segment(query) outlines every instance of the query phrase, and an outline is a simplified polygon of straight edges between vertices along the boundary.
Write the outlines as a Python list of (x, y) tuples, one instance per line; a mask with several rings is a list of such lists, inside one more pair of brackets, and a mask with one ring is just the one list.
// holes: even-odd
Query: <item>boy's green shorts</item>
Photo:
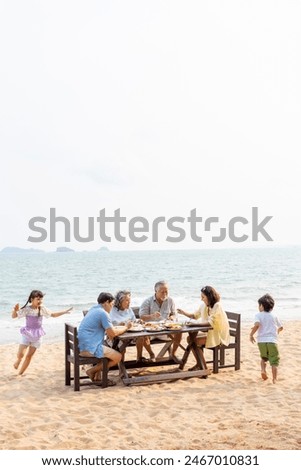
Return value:
[(278, 366), (279, 364), (280, 358), (277, 344), (275, 343), (258, 343), (259, 351), (260, 351), (260, 355), (262, 359), (269, 362), (271, 366)]

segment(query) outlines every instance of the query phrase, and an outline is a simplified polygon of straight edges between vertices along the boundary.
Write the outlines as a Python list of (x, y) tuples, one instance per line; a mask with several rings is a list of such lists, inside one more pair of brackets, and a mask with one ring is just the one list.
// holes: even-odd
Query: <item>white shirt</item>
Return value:
[(119, 310), (115, 307), (113, 307), (110, 313), (110, 317), (111, 321), (114, 325), (117, 325), (121, 323), (125, 323), (128, 321), (136, 321), (136, 318), (134, 313), (132, 309), (131, 308), (123, 310)]
[(278, 332), (278, 328), (282, 327), (281, 323), (277, 317), (272, 311), (268, 312), (258, 312), (255, 316), (255, 324), (259, 322), (259, 328), (257, 331), (257, 343), (277, 343)]
[(145, 300), (140, 307), (139, 312), (139, 316), (141, 317), (144, 315), (150, 315), (156, 312), (160, 312), (162, 318), (160, 318), (152, 321), (159, 321), (163, 318), (167, 320), (170, 315), (174, 315), (176, 311), (175, 304), (172, 298), (168, 297), (161, 305), (158, 303), (155, 294)]
[[(34, 316), (38, 316), (39, 312), (39, 309), (37, 308), (35, 309), (28, 305), (29, 306), (27, 306), (23, 308), (18, 311), (18, 318), (22, 318), (27, 316), (28, 315)], [(42, 305), (40, 308), (40, 316), (45, 316), (43, 317), (48, 318), (51, 316), (51, 312), (45, 307)]]

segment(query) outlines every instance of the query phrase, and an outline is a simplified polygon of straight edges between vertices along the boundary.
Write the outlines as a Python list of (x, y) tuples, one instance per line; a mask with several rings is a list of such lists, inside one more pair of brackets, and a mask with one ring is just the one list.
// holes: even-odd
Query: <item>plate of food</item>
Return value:
[(163, 331), (165, 329), (161, 324), (157, 323), (151, 323), (149, 322), (144, 325), (146, 330), (149, 331), (153, 332), (156, 331)]
[(173, 330), (180, 330), (182, 327), (182, 325), (178, 323), (170, 322), (166, 322), (165, 324), (165, 328)]
[(144, 331), (144, 329), (143, 325), (139, 324), (138, 325), (134, 325), (126, 331), (131, 332), (139, 332)]

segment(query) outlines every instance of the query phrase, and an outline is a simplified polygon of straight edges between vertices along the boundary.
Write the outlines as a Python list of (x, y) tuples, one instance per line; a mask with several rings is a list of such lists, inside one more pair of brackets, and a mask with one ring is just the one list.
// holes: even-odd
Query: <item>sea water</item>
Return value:
[(257, 301), (260, 296), (268, 292), (275, 298), (275, 311), (283, 321), (301, 318), (301, 246), (296, 247), (190, 250), (121, 251), (20, 253), (0, 253), (0, 344), (19, 342), (19, 329), (24, 323), (24, 319), (11, 319), (12, 306), (17, 302), (24, 305), (31, 290), (38, 289), (45, 292), (44, 305), (52, 311), (58, 311), (73, 305), (74, 309), (71, 314), (56, 318), (45, 319), (43, 324), (46, 334), (43, 341), (63, 340), (63, 326), (66, 320), (78, 325), (82, 317), (82, 310), (87, 309), (95, 304), (99, 293), (103, 291), (114, 293), (122, 288), (132, 291), (132, 306), (140, 305), (143, 300), (154, 293), (154, 284), (159, 280), (167, 280), (170, 287), (170, 296), (174, 298), (177, 307), (192, 312), (200, 305), (200, 288), (205, 285), (213, 285), (220, 294), (223, 306), (227, 310), (242, 313), (242, 322), (252, 322), (258, 307)]

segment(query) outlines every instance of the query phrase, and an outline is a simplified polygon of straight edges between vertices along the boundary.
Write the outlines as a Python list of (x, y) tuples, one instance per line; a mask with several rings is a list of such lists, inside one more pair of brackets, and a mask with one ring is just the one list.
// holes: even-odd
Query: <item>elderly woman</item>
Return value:
[[(111, 311), (110, 315), (113, 325), (126, 325), (128, 321), (135, 322), (136, 318), (132, 308), (130, 308), (131, 296), (131, 292), (126, 290), (122, 290), (116, 293), (114, 306)], [(155, 355), (151, 348), (150, 341), (150, 337), (144, 337), (142, 338), (137, 338), (136, 342), (137, 354), (137, 361), (147, 362), (155, 360)], [(146, 349), (150, 356), (150, 359), (146, 359), (146, 358), (142, 356), (143, 346)]]

